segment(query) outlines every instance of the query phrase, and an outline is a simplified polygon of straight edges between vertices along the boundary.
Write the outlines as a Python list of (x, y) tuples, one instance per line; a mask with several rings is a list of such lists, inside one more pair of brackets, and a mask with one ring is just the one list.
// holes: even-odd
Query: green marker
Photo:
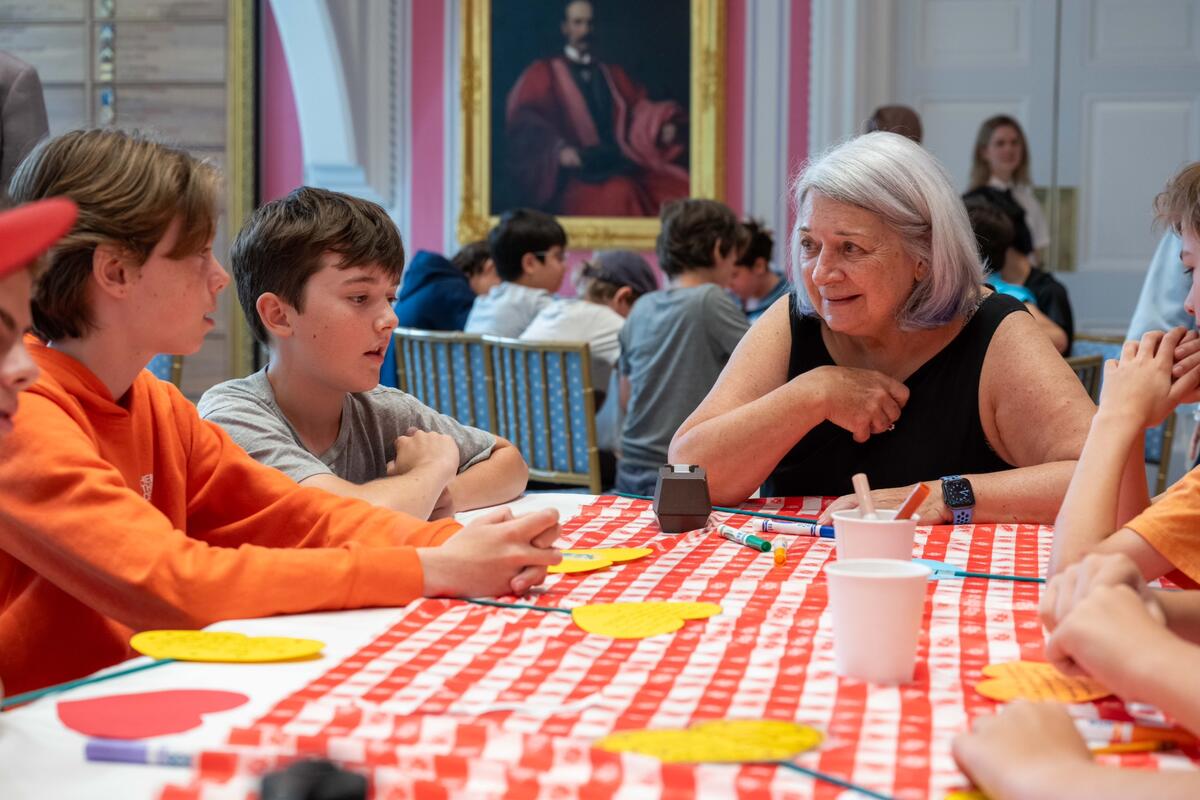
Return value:
[(720, 523), (717, 527), (718, 531), (723, 537), (761, 552), (767, 552), (771, 550), (771, 546), (770, 542), (754, 535), (750, 533), (743, 532), (730, 526)]

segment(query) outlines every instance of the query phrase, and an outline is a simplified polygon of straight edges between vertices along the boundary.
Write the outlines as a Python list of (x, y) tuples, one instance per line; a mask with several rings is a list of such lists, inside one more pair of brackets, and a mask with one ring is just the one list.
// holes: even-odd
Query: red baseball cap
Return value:
[(36, 258), (47, 250), (69, 231), (77, 218), (78, 209), (74, 202), (67, 198), (58, 197), (29, 203), (0, 213), (0, 278), (26, 267)]

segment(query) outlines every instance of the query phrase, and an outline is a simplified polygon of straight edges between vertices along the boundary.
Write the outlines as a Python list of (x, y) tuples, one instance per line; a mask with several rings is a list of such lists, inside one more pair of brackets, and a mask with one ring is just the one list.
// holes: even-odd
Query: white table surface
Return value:
[[(209, 630), (235, 631), (253, 636), (286, 636), (318, 639), (326, 643), (322, 658), (299, 662), (256, 665), (175, 663), (48, 696), (0, 715), (0, 800), (69, 800), (99, 798), (154, 799), (165, 783), (186, 783), (193, 771), (185, 768), (89, 762), (83, 757), (87, 737), (64, 726), (57, 717), (58, 700), (74, 700), (128, 693), (178, 689), (210, 689), (242, 692), (250, 701), (235, 709), (208, 715), (202, 725), (182, 734), (154, 738), (153, 743), (184, 753), (223, 745), (231, 727), (248, 725), (283, 697), (298, 689), (385, 631), (407, 612), (402, 608), (320, 613), (224, 622), (211, 626)], [(532, 494), (508, 505), (517, 513), (550, 507), (557, 508), (565, 519), (593, 498), (589, 494)], [(141, 657), (112, 668), (118, 670), (151, 660)], [(483, 511), (457, 515), (464, 522)]]

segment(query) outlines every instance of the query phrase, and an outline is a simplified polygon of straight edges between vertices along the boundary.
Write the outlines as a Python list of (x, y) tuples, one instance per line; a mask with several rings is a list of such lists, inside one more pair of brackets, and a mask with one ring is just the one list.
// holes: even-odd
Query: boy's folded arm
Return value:
[(299, 485), (277, 470), (259, 464), (238, 447), (218, 425), (201, 421), (192, 433), (189, 452), (188, 481), (188, 534), (212, 544), (236, 546), (244, 542), (275, 547), (324, 547), (355, 543), (370, 546), (433, 546), (446, 540), (461, 527), (452, 520), (427, 521), (351, 498), (337, 496), (321, 489)]
[(528, 466), (518, 448), (510, 442), (497, 436), (489, 457), (472, 465), (455, 477), (448, 487), (453, 499), (453, 508), (457, 511), (471, 510), (508, 502), (520, 496), (526, 487), (529, 473)]

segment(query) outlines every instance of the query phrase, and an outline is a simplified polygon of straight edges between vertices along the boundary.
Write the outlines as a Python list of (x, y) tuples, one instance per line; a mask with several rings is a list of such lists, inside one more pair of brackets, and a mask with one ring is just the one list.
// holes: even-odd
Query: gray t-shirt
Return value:
[(621, 435), (621, 459), (638, 466), (655, 467), (666, 463), (669, 443), (677, 429), (707, 395), (733, 351), (749, 326), (746, 316), (724, 289), (712, 283), (697, 287), (654, 291), (637, 300), (620, 334), (621, 353), (618, 364), (619, 371), (630, 378), (631, 393)]
[(411, 427), (450, 435), (457, 443), (460, 455), (460, 471), (489, 457), (495, 444), (495, 436), (485, 431), (462, 425), (452, 418), (437, 412), (400, 390), (383, 386), (361, 393), (348, 393), (344, 400), (339, 433), (331, 447), (324, 453), (314, 454), (305, 447), (278, 405), (264, 369), (245, 377), (218, 384), (204, 393), (198, 405), (200, 416), (222, 426), (237, 443), (259, 462), (280, 470), (298, 482), (315, 475), (332, 474), (351, 483), (360, 484), (386, 476), (387, 465), (395, 456), (394, 441)]

